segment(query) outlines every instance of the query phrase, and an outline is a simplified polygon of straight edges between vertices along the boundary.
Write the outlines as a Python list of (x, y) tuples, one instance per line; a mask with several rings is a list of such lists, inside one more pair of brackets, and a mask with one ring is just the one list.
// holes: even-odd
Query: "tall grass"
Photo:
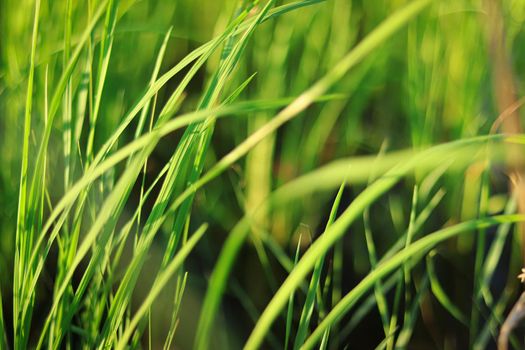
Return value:
[[(178, 1), (91, 0), (87, 1), (0, 0), (0, 141), (2, 145), (0, 180), (0, 349), (185, 348), (284, 348), (289, 349), (447, 347), (492, 347), (502, 324), (519, 291), (516, 275), (522, 261), (518, 224), (525, 220), (519, 204), (523, 194), (508, 189), (506, 175), (516, 173), (525, 136), (499, 133), (505, 115), (494, 81), (498, 76), (487, 39), (484, 1), (391, 1), (299, 0), (294, 2), (264, 1)], [(518, 81), (521, 73), (523, 1), (515, 0), (501, 5), (509, 69)], [(518, 337), (511, 337), (511, 345), (520, 347)]]

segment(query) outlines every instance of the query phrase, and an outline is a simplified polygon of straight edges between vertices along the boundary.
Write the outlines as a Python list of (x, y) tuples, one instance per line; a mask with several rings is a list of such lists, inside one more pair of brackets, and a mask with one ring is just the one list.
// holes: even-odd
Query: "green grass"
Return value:
[[(500, 327), (519, 293), (518, 273), (522, 265), (520, 193), (511, 193), (509, 174), (520, 167), (525, 134), (506, 135), (494, 127), (501, 112), (497, 63), (492, 59), (485, 1), (379, 0), (216, 1), (92, 0), (86, 1), (0, 0), (0, 245), (0, 349), (108, 349), (162, 348), (231, 349), (447, 348), (452, 344), (479, 349), (494, 347)], [(503, 42), (520, 96), (523, 57), (523, 0), (502, 3)], [(520, 338), (512, 336), (510, 345), (519, 348)]]

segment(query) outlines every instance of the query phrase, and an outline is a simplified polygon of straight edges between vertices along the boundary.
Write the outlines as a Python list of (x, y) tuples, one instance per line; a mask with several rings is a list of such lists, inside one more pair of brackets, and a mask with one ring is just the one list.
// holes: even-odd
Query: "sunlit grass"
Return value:
[[(520, 165), (525, 136), (499, 134), (492, 73), (482, 2), (301, 0), (293, 2), (243, 0), (234, 2), (101, 0), (44, 2), (0, 0), (0, 145), (0, 234), (0, 348), (119, 348), (246, 348), (327, 349), (376, 346), (380, 348), (445, 347), (450, 338), (463, 347), (485, 348), (494, 345), (499, 329), (519, 290), (516, 276), (521, 263), (517, 223), (525, 221), (519, 207), (520, 193), (509, 193), (507, 174)], [(515, 8), (525, 4), (517, 0), (503, 6), (503, 18), (509, 22), (508, 49), (514, 62), (524, 57), (518, 46), (523, 34), (515, 24), (525, 20)], [(449, 335), (449, 323), (459, 328)]]

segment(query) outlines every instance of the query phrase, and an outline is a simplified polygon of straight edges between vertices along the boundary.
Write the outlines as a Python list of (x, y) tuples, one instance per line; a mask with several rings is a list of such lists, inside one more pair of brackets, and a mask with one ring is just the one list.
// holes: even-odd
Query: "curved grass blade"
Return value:
[(427, 271), (429, 276), (431, 289), (432, 292), (441, 305), (455, 318), (461, 323), (467, 327), (468, 327), (468, 320), (461, 311), (452, 301), (448, 296), (442, 286), (438, 279), (433, 260), (436, 253), (435, 251), (431, 251), (427, 256)]

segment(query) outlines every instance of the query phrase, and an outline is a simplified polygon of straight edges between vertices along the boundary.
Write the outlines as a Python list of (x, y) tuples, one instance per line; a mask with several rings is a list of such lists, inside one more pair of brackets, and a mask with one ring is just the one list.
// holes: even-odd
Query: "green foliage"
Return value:
[[(240, 348), (333, 349), (350, 345), (361, 348), (445, 347), (450, 339), (465, 347), (490, 348), (517, 293), (521, 252), (518, 225), (525, 217), (518, 212), (519, 194), (509, 194), (505, 173), (521, 160), (509, 157), (508, 147), (523, 148), (525, 136), (499, 134), (491, 62), (482, 1), (380, 0), (215, 1), (111, 0), (70, 1), (0, 0), (0, 236), (0, 349)], [(521, 0), (502, 3), (505, 42), (518, 83), (523, 74), (523, 13)]]

